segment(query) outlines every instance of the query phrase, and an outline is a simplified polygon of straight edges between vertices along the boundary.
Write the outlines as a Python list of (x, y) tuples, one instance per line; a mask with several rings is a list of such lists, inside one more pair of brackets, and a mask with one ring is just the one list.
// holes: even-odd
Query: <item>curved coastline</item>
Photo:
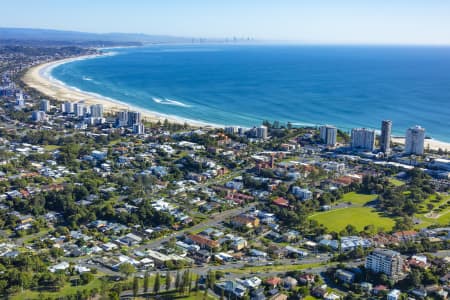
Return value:
[[(44, 94), (61, 102), (66, 101), (74, 102), (83, 101), (88, 105), (97, 104), (103, 104), (105, 112), (114, 113), (125, 110), (131, 110), (140, 111), (146, 120), (151, 122), (164, 121), (166, 118), (169, 122), (181, 124), (186, 123), (194, 127), (210, 127), (214, 128), (223, 127), (224, 125), (210, 123), (188, 119), (177, 116), (164, 114), (130, 105), (124, 102), (94, 93), (81, 90), (75, 87), (69, 86), (51, 76), (51, 71), (57, 66), (79, 60), (99, 58), (108, 55), (114, 55), (114, 52), (104, 54), (88, 55), (75, 57), (44, 63), (33, 67), (28, 70), (22, 78), (24, 83)], [(450, 143), (432, 139), (425, 139), (425, 148), (436, 150), (440, 149), (450, 151)], [(404, 138), (400, 137), (392, 137), (393, 142), (404, 145)]]
[(144, 119), (151, 122), (163, 121), (166, 119), (172, 123), (182, 124), (187, 123), (191, 126), (196, 127), (222, 127), (221, 125), (208, 123), (184, 118), (172, 115), (168, 115), (130, 105), (124, 102), (97, 94), (81, 90), (75, 87), (69, 86), (51, 76), (51, 71), (56, 67), (68, 63), (80, 60), (100, 58), (106, 55), (114, 55), (114, 53), (106, 54), (87, 55), (75, 57), (44, 63), (30, 68), (25, 74), (22, 79), (24, 83), (30, 87), (35, 89), (47, 96), (62, 102), (66, 101), (75, 102), (84, 101), (87, 105), (98, 104), (103, 104), (105, 112), (114, 113), (125, 110), (133, 110), (141, 112)]

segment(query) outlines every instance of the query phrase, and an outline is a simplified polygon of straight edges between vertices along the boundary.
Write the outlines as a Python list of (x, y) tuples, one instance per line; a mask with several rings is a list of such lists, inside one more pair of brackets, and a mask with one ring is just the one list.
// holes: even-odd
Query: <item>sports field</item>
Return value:
[(338, 232), (345, 228), (349, 224), (355, 226), (359, 231), (363, 230), (365, 226), (372, 225), (376, 228), (382, 228), (386, 231), (391, 230), (395, 223), (393, 219), (384, 216), (373, 208), (369, 206), (364, 206), (368, 203), (376, 199), (378, 195), (369, 195), (352, 192), (344, 195), (343, 198), (338, 201), (338, 203), (352, 202), (352, 206), (348, 207), (333, 209), (329, 211), (321, 212), (311, 215), (310, 219), (315, 220), (329, 229), (329, 230)]

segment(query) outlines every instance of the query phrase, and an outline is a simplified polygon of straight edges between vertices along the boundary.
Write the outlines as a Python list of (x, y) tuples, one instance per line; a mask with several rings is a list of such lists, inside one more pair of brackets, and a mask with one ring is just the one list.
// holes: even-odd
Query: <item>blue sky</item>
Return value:
[(0, 5), (0, 27), (25, 27), (62, 29), (93, 32), (126, 32), (156, 34), (165, 34), (192, 37), (252, 37), (258, 39), (292, 41), (311, 43), (392, 44), (450, 44), (450, 0), (271, 0), (99, 0), (1, 0)]

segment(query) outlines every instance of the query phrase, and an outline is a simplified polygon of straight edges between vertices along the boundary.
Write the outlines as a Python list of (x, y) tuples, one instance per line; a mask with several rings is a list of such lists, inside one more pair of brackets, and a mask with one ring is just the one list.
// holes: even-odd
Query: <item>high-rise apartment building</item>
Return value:
[(320, 137), (325, 144), (331, 146), (335, 146), (337, 142), (337, 128), (333, 126), (327, 125), (323, 125), (325, 126), (320, 126), (319, 130), (320, 132)]
[(395, 251), (386, 249), (375, 249), (372, 253), (367, 256), (365, 264), (366, 269), (370, 270), (376, 273), (383, 273), (392, 278), (396, 277), (402, 272), (403, 266), (403, 259), (399, 253)]
[(373, 130), (368, 129), (364, 128), (354, 128), (353, 130), (352, 128), (351, 136), (352, 148), (357, 149), (364, 150), (373, 151), (375, 147), (375, 131)]
[(412, 128), (407, 129), (405, 141), (405, 153), (407, 154), (422, 155), (424, 154), (424, 145), (425, 133), (425, 129), (417, 125), (414, 127), (410, 127)]
[(380, 146), (381, 153), (382, 152), (388, 155), (391, 151), (390, 145), (391, 141), (392, 125), (392, 121), (388, 120), (383, 120), (381, 126)]
[(40, 106), (40, 111), (47, 112), (50, 110), (50, 101), (45, 99), (43, 99), (42, 101), (41, 99)]
[(103, 105), (101, 104), (95, 104), (90, 106), (90, 113), (91, 117), (96, 118), (102, 118), (103, 116)]

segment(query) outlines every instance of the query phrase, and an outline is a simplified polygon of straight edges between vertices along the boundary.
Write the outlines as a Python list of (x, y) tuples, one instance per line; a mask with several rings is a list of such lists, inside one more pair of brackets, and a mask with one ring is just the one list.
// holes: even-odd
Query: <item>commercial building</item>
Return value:
[(40, 111), (47, 112), (50, 110), (50, 101), (45, 99), (43, 99), (42, 101), (41, 99), (40, 106)]
[(424, 145), (425, 133), (425, 129), (417, 125), (414, 127), (410, 127), (412, 128), (407, 129), (406, 135), (405, 146), (405, 153), (407, 154), (422, 155), (424, 154)]
[(320, 135), (321, 140), (327, 145), (331, 146), (335, 146), (337, 142), (337, 128), (333, 126), (328, 125), (324, 125), (319, 127)]
[(362, 150), (373, 151), (375, 147), (375, 131), (370, 129), (362, 128), (353, 128), (351, 134), (352, 149), (358, 149)]
[(392, 121), (388, 120), (383, 120), (381, 126), (380, 146), (381, 153), (382, 152), (388, 155), (391, 151), (390, 145), (391, 141), (392, 125)]
[(396, 277), (402, 272), (403, 264), (403, 259), (399, 253), (395, 251), (386, 249), (375, 249), (371, 254), (367, 256), (365, 265), (366, 269), (370, 270), (376, 273), (383, 273), (392, 278)]

